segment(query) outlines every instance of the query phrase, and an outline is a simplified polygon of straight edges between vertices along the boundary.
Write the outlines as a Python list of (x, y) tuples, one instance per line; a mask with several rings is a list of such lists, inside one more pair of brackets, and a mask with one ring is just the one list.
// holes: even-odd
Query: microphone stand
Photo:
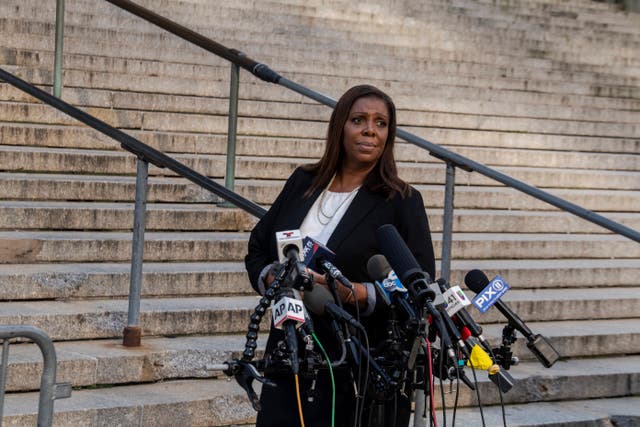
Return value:
[(513, 356), (510, 345), (516, 342), (517, 338), (514, 327), (509, 324), (504, 326), (502, 334), (502, 345), (498, 348), (494, 349), (495, 355), (495, 362), (507, 370), (512, 366), (519, 364), (519, 359)]

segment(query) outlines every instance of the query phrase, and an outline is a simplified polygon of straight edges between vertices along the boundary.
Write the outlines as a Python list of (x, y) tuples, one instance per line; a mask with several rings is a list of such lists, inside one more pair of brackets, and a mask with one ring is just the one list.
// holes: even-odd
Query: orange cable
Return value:
[(298, 408), (301, 425), (301, 427), (305, 427), (303, 414), (302, 409), (301, 394), (300, 396), (299, 379), (298, 374), (294, 374), (295, 381), (297, 398)]

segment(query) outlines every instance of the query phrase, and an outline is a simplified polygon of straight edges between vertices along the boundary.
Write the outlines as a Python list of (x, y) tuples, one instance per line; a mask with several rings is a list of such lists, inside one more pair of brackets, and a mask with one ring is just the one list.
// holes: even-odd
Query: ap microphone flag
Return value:
[(305, 323), (305, 311), (303, 302), (297, 297), (297, 291), (293, 290), (292, 296), (284, 296), (277, 301), (273, 303), (272, 310), (273, 325), (278, 329), (282, 329), (285, 321), (290, 320), (294, 321), (297, 324), (301, 324)]

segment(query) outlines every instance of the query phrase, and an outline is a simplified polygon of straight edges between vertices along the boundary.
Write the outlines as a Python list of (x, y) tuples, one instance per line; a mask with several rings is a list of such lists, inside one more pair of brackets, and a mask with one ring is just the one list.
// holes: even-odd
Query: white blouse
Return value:
[(321, 195), (316, 200), (307, 214), (300, 227), (301, 235), (310, 237), (325, 245), (333, 232), (355, 197), (360, 187), (358, 187), (350, 192), (333, 192), (325, 189)]

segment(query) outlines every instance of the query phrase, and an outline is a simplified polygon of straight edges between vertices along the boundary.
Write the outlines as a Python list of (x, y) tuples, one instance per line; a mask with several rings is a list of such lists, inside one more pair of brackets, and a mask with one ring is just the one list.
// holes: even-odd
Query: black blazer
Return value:
[[(419, 192), (412, 188), (410, 196), (405, 198), (398, 196), (386, 201), (386, 195), (372, 191), (362, 186), (328, 241), (327, 246), (336, 253), (335, 264), (350, 281), (360, 282), (371, 281), (366, 269), (367, 262), (371, 256), (381, 253), (376, 240), (375, 231), (382, 225), (391, 223), (395, 226), (420, 265), (431, 277), (435, 277), (435, 260), (429, 227), (422, 198)], [(257, 290), (258, 277), (262, 269), (267, 265), (278, 259), (275, 232), (280, 231), (298, 229), (302, 223), (307, 213), (321, 192), (320, 188), (310, 197), (304, 198), (304, 194), (311, 185), (313, 175), (299, 167), (294, 171), (270, 209), (252, 230), (245, 262), (252, 286)]]

